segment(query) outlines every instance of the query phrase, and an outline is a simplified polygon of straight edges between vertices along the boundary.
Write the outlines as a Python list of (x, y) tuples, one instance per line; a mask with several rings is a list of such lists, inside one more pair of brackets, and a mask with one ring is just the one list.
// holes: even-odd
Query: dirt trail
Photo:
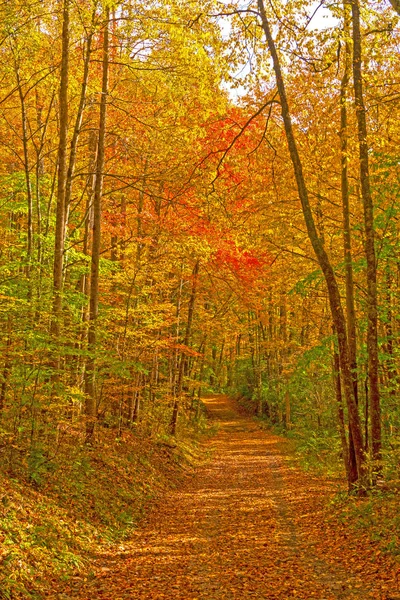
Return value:
[[(263, 431), (251, 419), (240, 414), (234, 401), (224, 396), (216, 396), (205, 400), (210, 417), (219, 424), (218, 434), (209, 442), (213, 449), (212, 459), (198, 470), (180, 489), (173, 492), (157, 507), (153, 509), (146, 520), (120, 552), (112, 557), (98, 557), (96, 569), (96, 578), (73, 596), (59, 596), (89, 600), (155, 599), (194, 600), (250, 599), (287, 600), (293, 598), (327, 600), (375, 599), (381, 600), (393, 597), (385, 590), (386, 574), (379, 574), (376, 564), (367, 564), (368, 551), (355, 558), (353, 569), (351, 559), (331, 555), (321, 522), (315, 497), (321, 495), (321, 482), (291, 467), (283, 453), (281, 439)], [(348, 550), (348, 540), (343, 545)]]

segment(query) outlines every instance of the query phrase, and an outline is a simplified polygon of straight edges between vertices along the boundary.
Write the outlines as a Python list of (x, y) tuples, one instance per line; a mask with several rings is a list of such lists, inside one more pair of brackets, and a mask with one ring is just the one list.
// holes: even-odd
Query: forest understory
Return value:
[[(134, 599), (153, 600), (173, 597), (178, 600), (251, 599), (285, 600), (289, 598), (326, 600), (355, 599), (397, 600), (400, 596), (400, 556), (387, 548), (393, 533), (393, 521), (387, 523), (387, 532), (382, 531), (385, 515), (377, 498), (349, 498), (338, 478), (328, 478), (301, 468), (292, 446), (287, 440), (265, 429), (234, 400), (224, 395), (210, 395), (204, 400), (210, 427), (199, 449), (187, 447), (175, 461), (170, 453), (178, 450), (166, 444), (156, 458), (142, 453), (138, 463), (130, 473), (130, 481), (119, 482), (122, 473), (113, 473), (115, 484), (110, 490), (103, 464), (97, 474), (104, 473), (101, 489), (91, 489), (93, 503), (103, 503), (102, 510), (106, 513), (124, 489), (133, 510), (144, 505), (138, 482), (153, 489), (153, 497), (143, 514), (135, 514), (136, 523), (119, 536), (109, 537), (99, 521), (99, 507), (90, 514), (73, 504), (74, 500), (47, 496), (45, 491), (29, 493), (18, 508), (14, 495), (12, 508), (18, 515), (18, 528), (26, 531), (21, 548), (20, 564), (29, 557), (33, 567), (35, 562), (34, 545), (53, 546), (53, 551), (62, 552), (61, 545), (69, 545), (71, 554), (75, 551), (77, 564), (64, 577), (56, 576), (56, 564), (42, 560), (41, 568), (48, 567), (41, 574), (32, 570), (21, 593), (14, 585), (12, 594), (4, 593), (4, 598), (44, 598), (54, 600), (111, 600)], [(387, 520), (398, 515), (399, 497), (382, 496)], [(62, 539), (62, 518), (73, 539)], [(14, 572), (15, 581), (24, 581)], [(82, 500), (89, 500), (81, 489)], [(107, 498), (104, 486), (111, 492)], [(40, 522), (47, 510), (46, 521)]]
[[(167, 493), (150, 510), (131, 537), (118, 546), (99, 553), (92, 564), (92, 575), (89, 581), (78, 578), (61, 593), (45, 596), (52, 599), (107, 600), (133, 599), (150, 600), (173, 598), (179, 600), (267, 599), (286, 600), (290, 598), (326, 600), (376, 599), (390, 600), (400, 599), (400, 563), (397, 557), (381, 551), (379, 542), (371, 540), (369, 528), (354, 529), (339, 521), (340, 511), (331, 510), (339, 482), (319, 477), (298, 468), (284, 438), (265, 431), (230, 398), (222, 395), (212, 395), (205, 399), (208, 416), (218, 429), (205, 446), (210, 456), (174, 490)], [(359, 505), (367, 506), (368, 500), (360, 500)]]

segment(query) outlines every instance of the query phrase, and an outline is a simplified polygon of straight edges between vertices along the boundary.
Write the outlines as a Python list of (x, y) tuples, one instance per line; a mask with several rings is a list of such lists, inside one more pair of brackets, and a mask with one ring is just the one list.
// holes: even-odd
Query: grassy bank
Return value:
[(90, 561), (94, 555), (124, 538), (140, 520), (149, 504), (168, 490), (177, 486), (201, 458), (198, 442), (205, 430), (204, 426), (202, 435), (189, 429), (176, 440), (167, 437), (147, 438), (134, 431), (127, 431), (116, 441), (114, 431), (101, 431), (101, 437), (93, 447), (80, 444), (71, 435), (63, 440), (62, 451), (50, 459), (37, 463), (34, 477), (24, 477), (19, 469), (12, 473), (0, 473), (0, 596), (5, 599), (41, 599), (46, 597), (46, 591), (62, 589), (66, 580), (90, 577)]

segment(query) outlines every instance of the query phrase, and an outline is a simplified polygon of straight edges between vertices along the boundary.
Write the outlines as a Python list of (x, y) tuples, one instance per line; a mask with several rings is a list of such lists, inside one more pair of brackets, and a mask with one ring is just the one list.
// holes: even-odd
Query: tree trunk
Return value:
[(60, 335), (62, 304), (63, 272), (64, 242), (65, 220), (65, 200), (67, 165), (67, 145), (68, 123), (68, 88), (69, 66), (69, 6), (70, 0), (63, 0), (62, 54), (61, 63), (61, 72), (59, 98), (59, 119), (60, 127), (58, 153), (57, 190), (56, 223), (54, 256), (53, 277), (53, 311), (51, 329), (56, 342)]
[(178, 366), (179, 360), (178, 345), (180, 337), (181, 308), (182, 301), (183, 281), (183, 273), (184, 265), (182, 261), (181, 266), (180, 277), (178, 290), (178, 294), (176, 304), (176, 313), (175, 336), (176, 347), (175, 347), (170, 360), (170, 386), (173, 400), (172, 404), (175, 405), (177, 389)]
[[(182, 392), (184, 372), (185, 374), (186, 357), (183, 353), (180, 358), (178, 377), (176, 387), (176, 392), (174, 400), (173, 410), (170, 425), (170, 430), (172, 435), (176, 435), (176, 430), (179, 407), (180, 399)], [(192, 290), (189, 301), (187, 322), (184, 340), (183, 342), (184, 346), (188, 346), (190, 341), (196, 296), (199, 267), (199, 260), (197, 260), (193, 272)]]
[(12, 343), (12, 320), (11, 315), (8, 315), (7, 322), (7, 339), (5, 351), (4, 364), (0, 389), (0, 416), (1, 418), (4, 409), (6, 396), (8, 385), (12, 364), (10, 355)]
[(86, 441), (91, 442), (94, 434), (96, 413), (95, 372), (95, 356), (97, 344), (97, 326), (99, 291), (99, 267), (101, 243), (101, 206), (104, 174), (105, 152), (105, 142), (107, 107), (109, 64), (109, 8), (106, 7), (103, 43), (102, 92), (101, 91), (99, 126), (98, 145), (95, 186), (93, 201), (93, 222), (92, 245), (90, 290), (88, 339), (88, 356), (85, 375), (85, 385), (86, 401), (85, 405), (86, 423)]
[(257, 400), (257, 415), (261, 417), (263, 414), (263, 407), (262, 384), (262, 362), (261, 341), (261, 337), (260, 324), (258, 318), (257, 320), (255, 332), (256, 342), (256, 365), (257, 369), (256, 378)]
[(206, 354), (207, 348), (207, 333), (205, 333), (204, 338), (202, 344), (202, 355), (200, 360), (199, 375), (199, 383), (197, 396), (198, 400), (198, 406), (199, 406), (202, 394), (202, 386), (204, 373), (205, 361)]
[(64, 237), (65, 239), (68, 222), (72, 190), (73, 177), (75, 169), (77, 150), (79, 138), (81, 130), (83, 115), (86, 102), (86, 96), (89, 77), (90, 57), (91, 59), (93, 32), (93, 24), (95, 16), (93, 12), (92, 19), (91, 30), (88, 35), (86, 42), (86, 49), (84, 61), (84, 68), (79, 105), (75, 121), (75, 124), (70, 146), (70, 152), (67, 172), (66, 177), (66, 185), (64, 207), (65, 211), (64, 222), (65, 231), (64, 232)]
[(337, 332), (340, 361), (343, 377), (344, 390), (349, 416), (349, 423), (353, 437), (357, 464), (358, 478), (363, 480), (365, 472), (365, 460), (361, 424), (357, 406), (355, 401), (347, 338), (346, 324), (339, 290), (334, 271), (325, 249), (318, 236), (310, 204), (301, 161), (296, 144), (284, 82), (279, 59), (266, 14), (263, 0), (258, 0), (258, 4), (262, 21), (263, 28), (272, 58), (281, 104), (281, 112), (291, 159), (292, 161), (307, 232), (326, 282), (333, 322)]
[[(356, 322), (352, 257), (350, 215), (349, 198), (348, 163), (348, 129), (347, 102), (348, 88), (351, 70), (350, 23), (351, 19), (350, 6), (348, 0), (344, 0), (343, 8), (344, 16), (344, 35), (345, 39), (344, 54), (344, 70), (341, 82), (340, 95), (340, 133), (341, 155), (341, 188), (343, 223), (343, 238), (345, 273), (347, 328), (350, 363), (352, 374), (354, 395), (357, 406), (358, 404), (357, 350)], [(347, 454), (349, 462), (347, 472), (350, 485), (357, 481), (357, 469), (353, 438), (350, 428)]]
[(28, 299), (31, 299), (32, 293), (30, 279), (30, 275), (33, 247), (33, 200), (30, 171), (28, 144), (28, 126), (25, 102), (25, 95), (23, 92), (22, 85), (20, 77), (19, 68), (16, 57), (14, 55), (15, 65), (15, 71), (21, 109), (22, 137), (24, 161), (24, 170), (26, 186), (27, 200), (27, 260), (26, 273), (28, 280)]
[(392, 277), (390, 260), (388, 259), (386, 267), (386, 314), (385, 325), (386, 347), (386, 352), (388, 356), (387, 363), (387, 372), (389, 393), (394, 399), (396, 396), (398, 384), (398, 379), (396, 367), (396, 361), (394, 353), (394, 346), (393, 317), (392, 294)]
[(349, 450), (346, 437), (344, 413), (343, 407), (341, 382), (340, 373), (340, 362), (338, 353), (336, 347), (334, 347), (333, 356), (333, 375), (335, 387), (338, 419), (338, 424), (341, 441), (343, 457), (348, 481), (351, 486), (352, 482), (352, 476), (349, 471), (350, 471), (351, 465), (349, 457)]
[(371, 442), (372, 458), (379, 461), (381, 457), (381, 418), (379, 384), (378, 332), (377, 287), (376, 261), (374, 237), (373, 203), (370, 185), (366, 114), (363, 94), (362, 71), (362, 55), (360, 21), (360, 12), (358, 0), (351, 0), (353, 30), (352, 34), (353, 44), (353, 73), (355, 105), (357, 120), (359, 148), (359, 162), (361, 190), (364, 212), (365, 242), (365, 251), (367, 266), (367, 311), (368, 321), (367, 338), (369, 393), (371, 428)]
[(50, 120), (53, 105), (56, 94), (54, 89), (52, 93), (44, 120), (42, 118), (42, 109), (38, 89), (35, 89), (36, 111), (36, 120), (37, 130), (41, 132), (39, 144), (35, 145), (36, 156), (35, 169), (35, 189), (36, 211), (36, 230), (37, 236), (36, 245), (38, 266), (36, 280), (36, 302), (35, 321), (39, 321), (41, 309), (42, 281), (42, 274), (45, 267), (44, 263), (44, 259), (42, 235), (42, 213), (41, 202), (42, 198), (41, 191), (41, 178), (44, 174), (44, 153), (46, 138)]

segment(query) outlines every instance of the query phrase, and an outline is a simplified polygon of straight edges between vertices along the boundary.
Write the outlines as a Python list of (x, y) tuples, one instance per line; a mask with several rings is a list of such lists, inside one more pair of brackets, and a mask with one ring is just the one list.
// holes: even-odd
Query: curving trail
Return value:
[(281, 439), (260, 429), (251, 418), (241, 415), (234, 401), (224, 396), (214, 396), (205, 400), (210, 418), (219, 423), (218, 433), (209, 443), (213, 448), (212, 459), (205, 465), (199, 467), (180, 489), (173, 492), (151, 511), (146, 520), (116, 555), (98, 557), (95, 567), (96, 577), (73, 595), (59, 596), (84, 600), (159, 600), (163, 599), (190, 600), (266, 599), (271, 600), (307, 599), (328, 600), (374, 599), (383, 600), (400, 597), (389, 580), (393, 575), (380, 571), (379, 564), (373, 561), (373, 548), (364, 547), (343, 532), (333, 533), (324, 523), (322, 514), (321, 485), (328, 485), (290, 466), (284, 452)]

